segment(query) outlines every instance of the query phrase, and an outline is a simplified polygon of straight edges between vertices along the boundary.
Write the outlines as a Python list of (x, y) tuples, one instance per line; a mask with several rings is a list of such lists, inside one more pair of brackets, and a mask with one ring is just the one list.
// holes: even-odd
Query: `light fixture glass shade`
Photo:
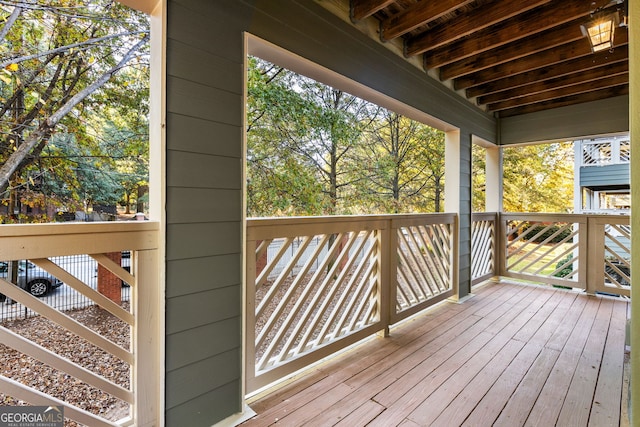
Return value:
[(583, 34), (589, 38), (593, 53), (603, 50), (613, 48), (615, 27), (618, 25), (619, 18), (617, 13), (596, 16), (588, 23), (581, 27)]

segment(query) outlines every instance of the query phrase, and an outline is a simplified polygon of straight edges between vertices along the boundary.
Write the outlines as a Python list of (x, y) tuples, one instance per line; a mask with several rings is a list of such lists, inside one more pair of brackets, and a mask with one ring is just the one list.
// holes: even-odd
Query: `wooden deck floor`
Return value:
[(461, 304), (447, 303), (392, 329), (390, 337), (373, 339), (338, 357), (250, 404), (257, 415), (242, 426), (265, 426), (275, 424), (287, 426), (447, 426), (620, 426), (622, 397), (625, 342), (625, 324), (629, 304), (625, 300), (611, 297), (591, 297), (574, 292), (548, 287), (502, 283), (487, 285), (475, 290), (474, 297)]

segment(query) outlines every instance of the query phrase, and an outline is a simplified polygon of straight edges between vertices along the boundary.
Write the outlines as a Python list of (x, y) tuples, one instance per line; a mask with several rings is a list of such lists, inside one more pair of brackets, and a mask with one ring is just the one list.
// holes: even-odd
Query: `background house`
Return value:
[(574, 141), (575, 157), (574, 179), (575, 185), (575, 199), (574, 204), (576, 213), (599, 213), (628, 214), (631, 206), (630, 174), (631, 142), (628, 134), (615, 136)]

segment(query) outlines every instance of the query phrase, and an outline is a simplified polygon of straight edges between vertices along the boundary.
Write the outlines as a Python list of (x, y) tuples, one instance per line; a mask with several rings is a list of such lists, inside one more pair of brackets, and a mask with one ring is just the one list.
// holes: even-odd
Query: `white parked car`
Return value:
[[(42, 297), (49, 293), (52, 290), (62, 285), (63, 283), (52, 275), (28, 261), (20, 260), (18, 266), (18, 285), (36, 297)], [(7, 279), (9, 272), (9, 262), (0, 261), (0, 278)]]

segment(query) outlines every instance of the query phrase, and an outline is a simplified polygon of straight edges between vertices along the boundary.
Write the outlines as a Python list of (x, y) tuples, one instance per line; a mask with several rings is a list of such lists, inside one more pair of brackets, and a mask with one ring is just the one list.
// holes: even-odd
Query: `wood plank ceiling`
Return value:
[(605, 10), (618, 13), (623, 23), (626, 6), (618, 0), (357, 0), (350, 0), (350, 14), (353, 22), (375, 19), (379, 22), (379, 35), (382, 41), (401, 40), (406, 58), (420, 57), (425, 69), (481, 107), (499, 117), (506, 117), (628, 94), (628, 34), (626, 26), (616, 26), (614, 48), (593, 53), (588, 39), (583, 35), (580, 26), (590, 20), (594, 11)]

